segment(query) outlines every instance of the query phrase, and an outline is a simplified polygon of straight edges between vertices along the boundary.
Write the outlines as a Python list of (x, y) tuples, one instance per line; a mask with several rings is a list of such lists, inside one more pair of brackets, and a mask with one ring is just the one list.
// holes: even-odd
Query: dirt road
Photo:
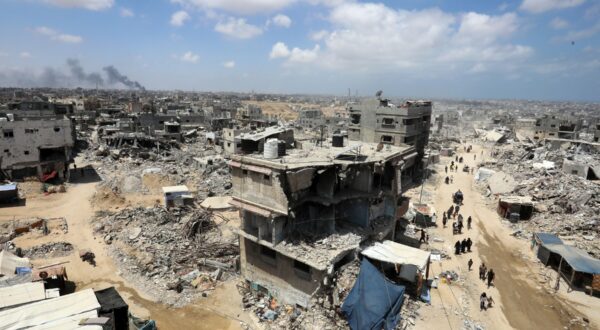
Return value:
[[(241, 329), (239, 321), (251, 322), (242, 311), (234, 282), (224, 284), (207, 298), (183, 308), (173, 309), (153, 301), (140, 290), (120, 276), (114, 262), (108, 255), (102, 239), (94, 237), (90, 221), (95, 213), (89, 201), (96, 190), (96, 183), (71, 183), (66, 193), (45, 196), (41, 195), (27, 199), (25, 206), (0, 208), (0, 222), (33, 217), (51, 218), (56, 217), (66, 217), (69, 229), (68, 233), (51, 233), (46, 236), (40, 234), (30, 233), (17, 237), (14, 241), (18, 247), (25, 248), (45, 243), (66, 241), (74, 245), (75, 252), (68, 256), (53, 259), (33, 260), (34, 265), (38, 266), (51, 264), (57, 262), (68, 262), (66, 266), (69, 279), (75, 283), (78, 289), (90, 288), (99, 289), (115, 286), (129, 305), (132, 313), (142, 317), (149, 317), (155, 320), (161, 329)], [(80, 260), (77, 252), (81, 249), (90, 249), (95, 253), (97, 266), (95, 267)]]
[[(433, 204), (439, 214), (438, 227), (429, 229), (430, 247), (445, 251), (453, 258), (432, 264), (432, 273), (435, 277), (443, 270), (455, 270), (460, 276), (460, 280), (449, 285), (440, 282), (438, 289), (431, 289), (432, 304), (421, 309), (422, 320), (417, 323), (417, 329), (460, 329), (464, 327), (473, 328), (479, 324), (486, 329), (549, 329), (578, 328), (570, 325), (570, 320), (580, 315), (573, 308), (540, 286), (536, 281), (535, 274), (539, 271), (532, 261), (533, 257), (526, 242), (512, 237), (508, 228), (504, 226), (495, 211), (486, 204), (480, 192), (475, 189), (472, 174), (462, 171), (462, 163), (458, 172), (448, 173), (454, 179), (452, 184), (445, 184), (442, 179), (445, 175), (444, 166), (450, 163), (450, 158), (442, 157), (441, 163), (437, 165), (437, 176), (426, 185), (426, 189), (432, 193), (429, 202)], [(463, 192), (465, 198), (460, 213), (465, 217), (465, 228), (461, 235), (452, 235), (452, 219), (448, 223), (448, 228), (441, 228), (441, 213), (452, 205), (451, 195), (459, 189)], [(478, 267), (484, 261), (488, 269), (492, 268), (496, 274), (495, 285), (490, 288), (479, 278)], [(454, 251), (454, 242), (469, 237), (475, 242), (473, 252), (455, 256)], [(494, 298), (495, 306), (485, 311), (479, 311), (479, 296), (483, 291)], [(474, 154), (479, 160), (482, 156), (480, 147), (469, 153), (460, 153), (465, 159), (465, 163), (471, 166), (475, 165)], [(466, 229), (466, 220), (469, 215), (473, 218), (473, 230)], [(470, 258), (474, 262), (472, 270), (468, 271), (467, 263)]]

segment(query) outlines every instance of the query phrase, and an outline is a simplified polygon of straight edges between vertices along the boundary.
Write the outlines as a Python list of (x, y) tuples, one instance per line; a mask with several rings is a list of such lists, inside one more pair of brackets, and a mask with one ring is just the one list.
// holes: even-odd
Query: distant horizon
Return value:
[[(170, 89), (145, 89), (145, 90), (121, 88), (98, 88), (98, 91), (138, 92), (170, 92), (223, 94), (266, 95), (297, 96), (308, 96), (331, 97), (348, 98), (348, 94), (316, 93), (303, 93), (299, 92), (285, 93), (275, 92), (253, 91), (225, 91)], [(476, 101), (481, 102), (488, 101), (506, 101), (562, 103), (583, 103), (597, 105), (600, 107), (600, 100), (580, 100), (554, 99), (537, 99), (507, 98), (472, 98), (450, 97), (418, 97), (387, 95), (384, 90), (383, 98), (388, 97), (392, 99), (409, 100), (451, 101)], [(32, 90), (39, 89), (62, 90), (72, 90), (81, 89), (85, 91), (95, 91), (96, 88), (86, 87), (29, 87), (7, 86), (0, 86), (0, 89), (23, 89)], [(351, 95), (350, 98), (375, 98), (375, 91), (372, 95)]]

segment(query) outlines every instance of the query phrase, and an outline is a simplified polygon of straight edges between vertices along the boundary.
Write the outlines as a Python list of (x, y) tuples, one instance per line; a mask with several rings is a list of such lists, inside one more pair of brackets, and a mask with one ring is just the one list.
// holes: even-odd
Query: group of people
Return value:
[(492, 286), (494, 283), (495, 276), (495, 272), (490, 268), (488, 271), (485, 263), (482, 263), (479, 268), (479, 278), (485, 282), (487, 279), (487, 284), (488, 288)]
[(455, 244), (455, 254), (458, 255), (463, 254), (469, 252), (471, 252), (471, 248), (473, 243), (470, 237), (466, 239), (461, 240), (463, 241), (458, 240)]
[(487, 310), (487, 308), (491, 308), (494, 302), (493, 298), (490, 296), (492, 295), (488, 296), (484, 291), (480, 296), (480, 311)]
[[(451, 161), (450, 166), (445, 166), (445, 172), (447, 175), (448, 171), (449, 169), (450, 171), (451, 172), (458, 172), (458, 165), (453, 161)], [(457, 161), (458, 163), (458, 159), (457, 157)], [(463, 159), (461, 158), (460, 158), (461, 160)]]

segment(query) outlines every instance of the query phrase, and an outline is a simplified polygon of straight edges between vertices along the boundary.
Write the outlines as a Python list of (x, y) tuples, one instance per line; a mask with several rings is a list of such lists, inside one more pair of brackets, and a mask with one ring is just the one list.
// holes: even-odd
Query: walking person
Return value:
[(492, 297), (490, 296), (488, 296), (487, 299), (487, 308), (491, 308), (493, 303), (494, 303), (494, 301)]
[(461, 247), (461, 243), (459, 239), (455, 244), (455, 253), (456, 255), (460, 255)]
[(445, 166), (445, 172), (447, 175), (448, 171), (448, 166)]
[(468, 264), (468, 269), (470, 272), (473, 264), (473, 260), (471, 259), (469, 259)]
[(472, 226), (472, 218), (470, 215), (467, 219), (467, 227), (469, 231), (472, 227), (471, 224)]
[(480, 268), (480, 277), (484, 282), (486, 278), (487, 268), (483, 262)]
[(421, 229), (421, 234), (419, 242), (422, 243), (424, 243), (426, 240), (425, 230), (423, 229)]
[(446, 228), (447, 220), (446, 213), (443, 213), (443, 217), (442, 221), (443, 225), (443, 228)]
[(476, 160), (476, 154), (474, 154), (474, 160)]
[(473, 243), (471, 239), (469, 238), (471, 237), (467, 238), (467, 251), (470, 252), (471, 252), (471, 248)]
[(493, 282), (495, 277), (495, 273), (494, 273), (493, 269), (490, 269), (487, 274), (487, 276), (488, 288), (493, 285)]
[(459, 235), (460, 234), (462, 234), (463, 224), (462, 222), (458, 222), (457, 227)]
[(453, 181), (453, 175), (451, 175), (450, 178), (450, 182), (452, 185)]
[(480, 311), (487, 310), (487, 296), (485, 292), (480, 295)]
[(463, 239), (461, 243), (461, 252), (462, 254), (466, 253), (467, 246), (467, 242), (466, 239)]

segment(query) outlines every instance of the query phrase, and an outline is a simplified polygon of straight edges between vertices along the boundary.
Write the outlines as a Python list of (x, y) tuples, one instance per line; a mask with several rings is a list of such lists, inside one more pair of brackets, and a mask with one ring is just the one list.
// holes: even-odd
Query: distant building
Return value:
[(414, 146), (419, 155), (423, 155), (425, 147), (428, 143), (432, 110), (432, 105), (430, 101), (408, 101), (400, 105), (393, 105), (390, 100), (384, 99), (372, 99), (362, 103), (349, 105), (350, 120), (348, 128), (348, 136), (349, 140), (355, 140), (367, 142), (389, 144), (397, 146), (407, 145)]
[(307, 129), (316, 128), (324, 124), (323, 112), (319, 109), (304, 109), (299, 112), (298, 120), (297, 118), (296, 124), (302, 128)]
[(575, 140), (579, 139), (579, 133), (581, 129), (581, 120), (577, 120), (566, 117), (561, 117), (553, 115), (544, 115), (546, 116), (536, 119), (534, 139), (539, 140), (549, 138)]

